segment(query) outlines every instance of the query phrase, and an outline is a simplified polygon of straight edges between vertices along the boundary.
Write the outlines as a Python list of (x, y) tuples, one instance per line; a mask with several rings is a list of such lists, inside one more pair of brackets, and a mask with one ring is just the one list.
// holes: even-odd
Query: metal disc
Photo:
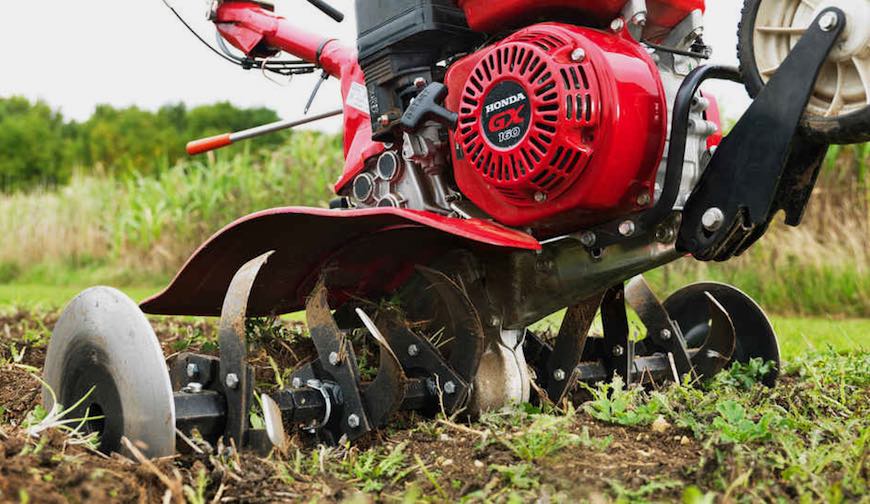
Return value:
[(84, 429), (100, 433), (100, 450), (106, 453), (122, 451), (121, 438), (126, 437), (149, 457), (167, 456), (175, 453), (175, 410), (172, 388), (160, 345), (152, 328), (136, 303), (118, 290), (105, 287), (95, 287), (82, 292), (66, 307), (53, 331), (45, 362), (44, 379), (49, 388), (43, 388), (43, 404), (49, 412), (54, 405), (54, 397), (65, 409), (88, 396), (76, 409), (66, 415), (65, 420), (99, 416), (104, 418), (87, 422)]
[(738, 289), (727, 284), (712, 282), (702, 282), (685, 286), (673, 294), (663, 303), (670, 317), (678, 323), (683, 333), (689, 348), (698, 348), (706, 341), (710, 326), (710, 314), (708, 293), (718, 301), (730, 317), (734, 327), (736, 338), (732, 361), (746, 362), (755, 357), (776, 363), (776, 368), (762, 380), (765, 384), (771, 386), (775, 383), (780, 365), (780, 352), (774, 329), (764, 312), (754, 300)]

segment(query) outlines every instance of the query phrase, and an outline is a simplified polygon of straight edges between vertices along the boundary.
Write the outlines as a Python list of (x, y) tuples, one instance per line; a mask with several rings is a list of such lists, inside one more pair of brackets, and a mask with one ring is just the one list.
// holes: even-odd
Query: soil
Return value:
[[(429, 422), (421, 429), (421, 420), (412, 414), (405, 415), (385, 431), (376, 433), (356, 445), (328, 449), (304, 447), (300, 440), (289, 455), (272, 454), (264, 459), (253, 454), (227, 455), (219, 446), (199, 454), (187, 446), (181, 447), (187, 452), (149, 465), (117, 455), (108, 457), (72, 441), (61, 432), (51, 431), (39, 438), (29, 438), (21, 424), (41, 400), (41, 385), (36, 376), (44, 360), (47, 331), (56, 321), (56, 314), (15, 313), (0, 317), (0, 360), (0, 400), (5, 411), (0, 416), (0, 502), (162, 502), (167, 496), (181, 501), (185, 484), (190, 492), (201, 481), (205, 486), (204, 497), (214, 502), (294, 502), (302, 500), (342, 501), (357, 494), (359, 479), (326, 471), (299, 469), (312, 460), (340, 460), (373, 446), (387, 450), (403, 443), (410, 473), (374, 492), (374, 501), (400, 499), (412, 484), (419, 488), (421, 497), (443, 500), (455, 500), (481, 490), (503, 487), (507, 482), (495, 466), (516, 466), (522, 462), (501, 444), (480, 435), (480, 426)], [(627, 428), (604, 424), (579, 413), (567, 429), (578, 435), (585, 429), (592, 438), (613, 437), (610, 447), (604, 451), (582, 446), (567, 449), (534, 462), (538, 495), (553, 495), (556, 501), (605, 500), (612, 481), (634, 487), (662, 479), (689, 482), (701, 450), (688, 433), (672, 428), (661, 434), (646, 428)], [(310, 343), (294, 335), (303, 333), (301, 325), (283, 322), (284, 339), (269, 339), (251, 354), (260, 381), (274, 379), (270, 358), (280, 368), (293, 365), (314, 355)], [(181, 351), (212, 351), (216, 331), (212, 322), (200, 320), (157, 319), (153, 324), (168, 357)], [(416, 456), (441, 482), (437, 488), (416, 463)], [(16, 363), (9, 349), (11, 343), (28, 348)], [(659, 495), (679, 499), (681, 488)], [(42, 330), (42, 340), (33, 337)]]

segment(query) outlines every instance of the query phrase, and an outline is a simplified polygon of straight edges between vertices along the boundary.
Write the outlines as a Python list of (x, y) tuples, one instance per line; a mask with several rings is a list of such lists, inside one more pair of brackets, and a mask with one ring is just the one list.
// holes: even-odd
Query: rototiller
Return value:
[[(473, 415), (525, 401), (562, 401), (575, 384), (619, 377), (634, 385), (712, 376), (731, 362), (758, 358), (779, 363), (777, 339), (762, 309), (734, 286), (711, 283), (689, 285), (660, 302), (639, 274), (689, 255), (700, 261), (724, 261), (744, 252), (765, 233), (774, 215), (782, 209), (787, 225), (799, 225), (829, 144), (870, 141), (870, 0), (745, 0), (739, 34), (740, 69), (703, 64), (711, 53), (702, 36), (703, 0), (357, 0), (358, 42), (354, 49), (275, 14), (270, 1), (215, 0), (207, 13), (220, 35), (213, 51), (241, 67), (286, 75), (314, 72), (341, 80), (342, 110), (192, 142), (191, 154), (343, 112), (346, 162), (331, 209), (288, 207), (261, 211), (230, 224), (197, 250), (165, 290), (138, 306), (117, 290), (100, 287), (84, 291), (67, 306), (54, 331), (45, 365), (46, 406), (80, 404), (75, 413), (100, 435), (103, 450), (119, 450), (124, 435), (154, 457), (175, 452), (176, 434), (196, 431), (206, 439), (259, 449), (287, 443), (286, 425), (323, 442), (352, 441), (385, 425), (399, 410)], [(266, 429), (254, 430), (248, 418), (255, 402), (253, 373), (246, 361), (246, 318), (284, 314), (305, 309), (317, 359), (294, 370), (291, 388), (260, 397)], [(182, 353), (166, 366), (158, 341), (144, 314), (219, 316), (220, 357)], [(724, 139), (714, 98), (698, 89), (708, 78), (743, 82), (755, 101)], [(366, 331), (380, 348), (376, 379), (363, 383), (348, 334)], [(567, 308), (557, 336), (551, 342), (527, 329), (534, 322)], [(647, 330), (642, 341), (630, 334), (625, 306), (632, 307)], [(597, 312), (602, 316), (603, 337), (586, 337)], [(343, 14), (320, 0), (308, 1), (339, 22)]]

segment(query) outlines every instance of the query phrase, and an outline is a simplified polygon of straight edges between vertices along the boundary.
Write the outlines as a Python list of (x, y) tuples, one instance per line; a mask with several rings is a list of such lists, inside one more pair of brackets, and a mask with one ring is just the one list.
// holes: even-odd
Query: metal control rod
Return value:
[(337, 116), (343, 113), (343, 109), (339, 109), (298, 120), (288, 120), (280, 121), (232, 133), (227, 133), (207, 138), (192, 141), (187, 144), (186, 150), (189, 155), (193, 156), (228, 146), (240, 141), (246, 140), (307, 124), (321, 120)]

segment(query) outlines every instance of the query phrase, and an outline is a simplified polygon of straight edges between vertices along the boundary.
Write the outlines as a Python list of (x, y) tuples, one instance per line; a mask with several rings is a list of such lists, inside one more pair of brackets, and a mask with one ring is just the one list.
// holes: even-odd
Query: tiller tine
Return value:
[(703, 345), (692, 355), (692, 362), (696, 371), (701, 377), (710, 378), (720, 371), (730, 362), (736, 346), (736, 338), (735, 329), (730, 316), (712, 294), (705, 291), (704, 293), (709, 303), (710, 315), (710, 327)]
[(440, 271), (420, 266), (416, 269), (430, 284), (446, 313), (447, 322), (451, 327), (447, 330), (448, 334), (452, 334), (456, 339), (450, 343), (455, 351), (450, 351), (448, 362), (451, 368), (468, 383), (472, 382), (477, 375), (482, 355), (485, 349), (484, 329), (477, 310), (465, 291), (448, 276)]
[(358, 308), (355, 311), (379, 346), (379, 370), (375, 380), (366, 387), (364, 394), (368, 413), (371, 423), (377, 428), (384, 427), (391, 416), (401, 408), (404, 397), (407, 380), (401, 364), (393, 349), (372, 320), (362, 309)]
[(578, 369), (586, 344), (588, 333), (594, 320), (596, 313), (601, 305), (603, 292), (568, 308), (559, 330), (554, 346), (548, 357), (544, 370), (544, 374), (540, 379), (549, 399), (558, 405), (569, 391), (578, 378)]
[(418, 399), (416, 404), (409, 402), (403, 405), (404, 409), (422, 409), (431, 411), (435, 410), (435, 402), (426, 402), (427, 395), (439, 399), (445, 414), (450, 415), (464, 408), (469, 398), (470, 384), (446, 362), (437, 348), (427, 339), (418, 335), (409, 328), (409, 324), (397, 310), (385, 310), (378, 314), (378, 325), (382, 330), (385, 338), (398, 351), (397, 356), (403, 369), (411, 376), (418, 379), (410, 382), (412, 386), (417, 383), (424, 389), (408, 396)]
[(692, 363), (684, 337), (680, 328), (670, 317), (667, 311), (641, 274), (629, 280), (625, 290), (625, 301), (632, 307), (647, 329), (647, 337), (652, 341), (654, 345), (662, 349), (668, 354), (668, 358), (673, 360), (676, 374), (680, 376), (694, 372)]
[(226, 401), (226, 413), (225, 436), (240, 448), (246, 445), (246, 434), (248, 423), (248, 415), (253, 396), (253, 374), (247, 364), (246, 323), (248, 301), (257, 276), (274, 251), (270, 251), (248, 262), (237, 271), (231, 282), (224, 300), (218, 334), (220, 347), (219, 379)]

